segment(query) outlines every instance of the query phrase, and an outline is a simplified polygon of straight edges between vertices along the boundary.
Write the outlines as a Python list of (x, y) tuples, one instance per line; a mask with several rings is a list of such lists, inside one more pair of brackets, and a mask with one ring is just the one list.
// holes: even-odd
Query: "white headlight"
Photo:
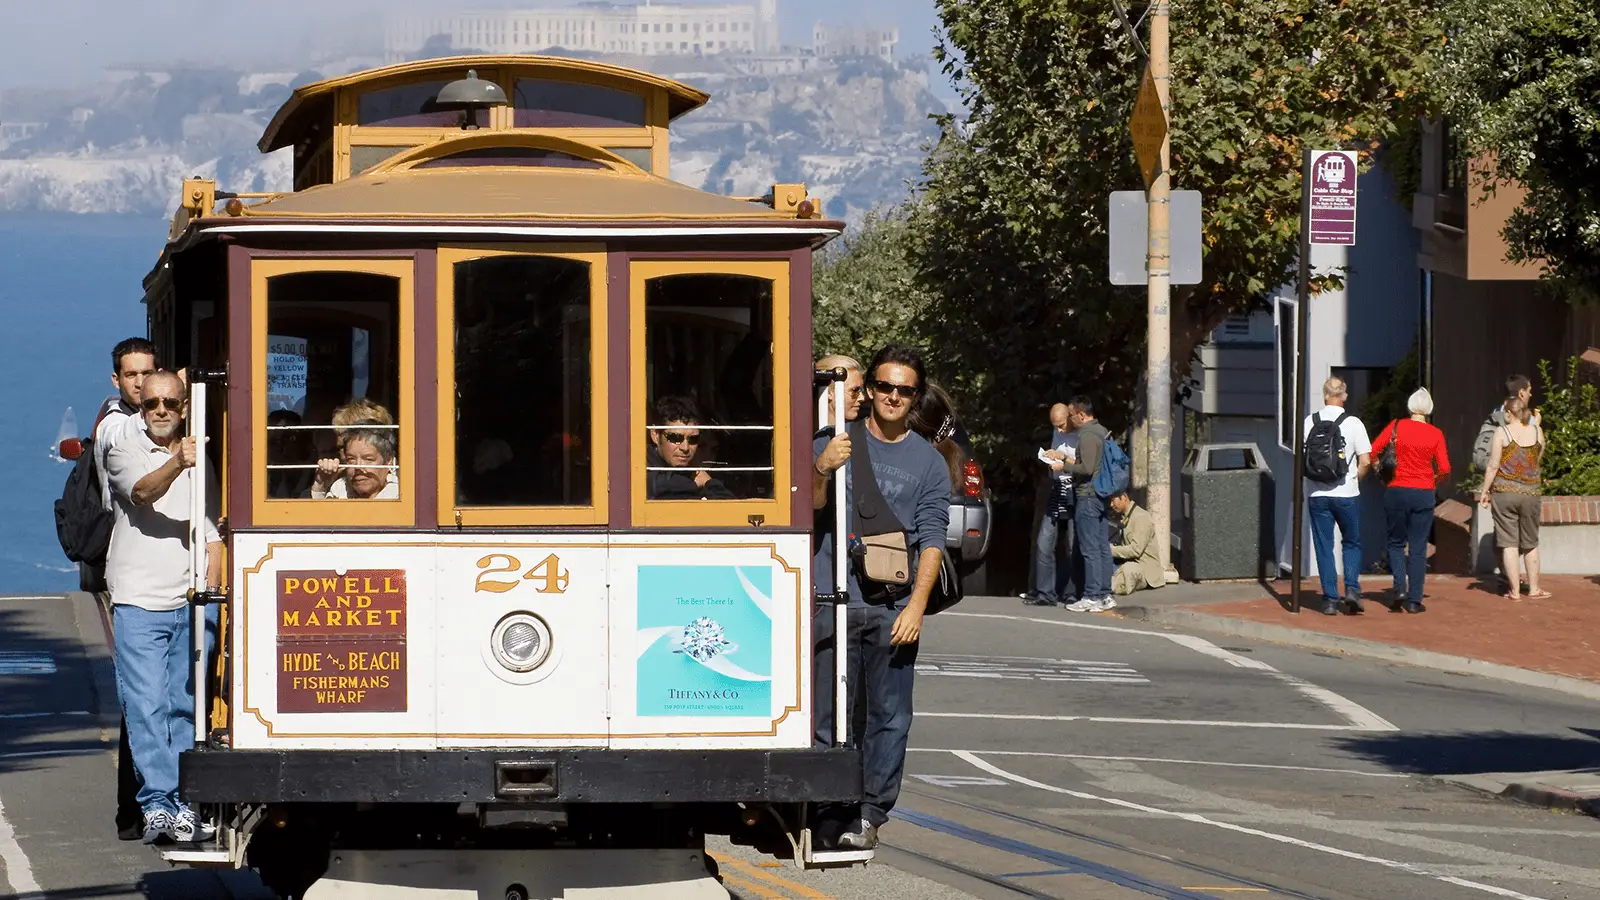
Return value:
[(520, 673), (529, 672), (543, 663), (549, 657), (551, 646), (551, 636), (547, 624), (536, 615), (525, 612), (515, 612), (504, 617), (495, 626), (490, 638), (491, 649), (496, 660), (509, 671)]

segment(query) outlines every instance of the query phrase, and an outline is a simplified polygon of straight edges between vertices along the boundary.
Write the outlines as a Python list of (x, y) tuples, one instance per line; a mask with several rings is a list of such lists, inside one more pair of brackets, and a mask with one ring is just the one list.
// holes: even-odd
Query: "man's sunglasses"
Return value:
[(672, 444), (681, 444), (686, 443), (692, 446), (697, 446), (700, 442), (700, 435), (691, 435), (675, 432), (666, 432), (662, 434), (665, 441)]
[(164, 406), (167, 410), (177, 412), (183, 409), (185, 402), (182, 398), (167, 398), (149, 397), (142, 400), (142, 408), (147, 411), (154, 411), (159, 407)]
[(876, 380), (871, 383), (874, 391), (881, 394), (894, 393), (905, 399), (912, 399), (916, 397), (919, 391), (918, 386), (897, 384), (881, 380)]

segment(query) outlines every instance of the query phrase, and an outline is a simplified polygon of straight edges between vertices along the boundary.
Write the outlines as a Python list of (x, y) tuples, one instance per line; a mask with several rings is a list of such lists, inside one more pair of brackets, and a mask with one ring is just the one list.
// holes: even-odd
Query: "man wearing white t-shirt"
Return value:
[[(1323, 596), (1322, 613), (1336, 616), (1342, 608), (1351, 615), (1362, 613), (1359, 578), (1362, 557), (1360, 534), (1360, 479), (1370, 468), (1371, 443), (1361, 420), (1346, 411), (1347, 388), (1342, 379), (1331, 377), (1323, 385), (1324, 407), (1308, 417), (1304, 424), (1306, 443), (1306, 485), (1309, 492), (1309, 517)], [(1334, 558), (1334, 529), (1337, 524), (1341, 536), (1345, 590), (1341, 600)], [(1337, 434), (1324, 446), (1332, 452), (1317, 452), (1322, 441), (1313, 439), (1318, 420), (1337, 424)], [(1319, 471), (1327, 472), (1343, 470), (1342, 478), (1327, 481), (1314, 476)]]

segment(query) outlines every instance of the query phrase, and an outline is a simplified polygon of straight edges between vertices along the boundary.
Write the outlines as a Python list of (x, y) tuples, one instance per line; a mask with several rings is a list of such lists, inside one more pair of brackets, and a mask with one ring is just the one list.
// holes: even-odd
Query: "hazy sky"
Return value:
[[(132, 0), (0, 0), (0, 87), (63, 80), (74, 82), (90, 80), (109, 63), (134, 62), (235, 60), (240, 65), (301, 60), (308, 34), (314, 29), (336, 31), (378, 26), (378, 12), (385, 9), (439, 9), (577, 5), (549, 0), (421, 0), (389, 2), (378, 0)], [(931, 32), (936, 23), (933, 0), (778, 0), (783, 41), (792, 44), (809, 44), (812, 21), (890, 22), (900, 27), (903, 54), (923, 53), (932, 46)]]

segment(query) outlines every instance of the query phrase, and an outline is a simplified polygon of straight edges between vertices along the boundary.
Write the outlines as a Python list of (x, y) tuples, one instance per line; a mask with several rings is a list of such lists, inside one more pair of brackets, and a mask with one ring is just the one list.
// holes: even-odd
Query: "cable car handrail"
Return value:
[(678, 424), (676, 425), (667, 425), (647, 426), (647, 430), (654, 431), (662, 431), (689, 428), (701, 430), (716, 430), (725, 431), (752, 430), (771, 431), (775, 430), (775, 426), (767, 425), (714, 425), (692, 424)]
[(709, 472), (770, 472), (775, 471), (775, 467), (770, 466), (752, 467), (724, 466), (702, 464), (678, 467), (661, 467), (649, 466), (645, 467), (645, 471), (654, 472), (681, 472), (687, 470), (701, 470)]
[[(271, 471), (316, 469), (320, 468), (319, 464), (267, 464), (264, 469)], [(341, 463), (341, 468), (356, 469), (383, 469), (397, 471), (400, 467), (396, 464), (377, 464)]]
[(346, 430), (394, 430), (399, 429), (400, 425), (389, 425), (353, 423), (348, 425), (272, 425), (266, 426), (266, 431), (321, 430), (335, 429)]

